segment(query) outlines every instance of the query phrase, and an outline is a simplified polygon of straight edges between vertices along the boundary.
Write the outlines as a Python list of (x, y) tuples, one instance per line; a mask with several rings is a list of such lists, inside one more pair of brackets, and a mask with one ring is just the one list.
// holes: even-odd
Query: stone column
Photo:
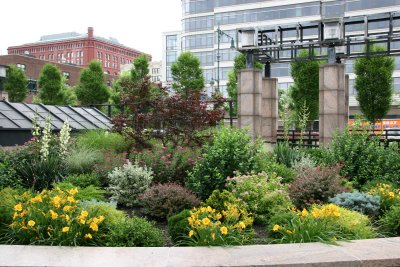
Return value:
[(320, 145), (328, 145), (332, 140), (335, 133), (344, 129), (347, 124), (348, 112), (348, 91), (346, 94), (345, 75), (345, 68), (344, 64), (338, 64), (329, 64), (321, 65), (319, 69), (319, 139)]
[(249, 132), (253, 139), (254, 139), (261, 135), (261, 119), (260, 115), (261, 99), (262, 77), (262, 70), (248, 69), (240, 70), (238, 76), (238, 128), (249, 128)]
[(261, 114), (261, 131), (263, 139), (269, 142), (274, 143), (276, 142), (278, 125), (278, 91), (277, 87), (278, 79), (274, 78), (265, 78), (261, 81), (263, 86), (261, 95), (262, 97), (262, 102), (260, 114)]

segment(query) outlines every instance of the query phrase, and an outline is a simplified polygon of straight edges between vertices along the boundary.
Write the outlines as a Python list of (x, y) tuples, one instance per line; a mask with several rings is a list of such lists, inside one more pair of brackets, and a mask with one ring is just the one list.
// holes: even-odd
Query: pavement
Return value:
[(354, 267), (362, 266), (373, 267), (388, 266), (392, 267), (400, 266), (400, 237), (378, 239), (358, 240), (347, 242), (340, 242), (336, 245), (318, 243), (296, 244), (259, 245), (228, 247), (170, 247), (138, 248), (76, 247), (65, 247), (6, 245), (0, 245), (0, 266), (37, 267), (49, 266), (53, 267), (76, 266), (150, 266), (158, 267), (209, 266), (279, 266), (302, 267), (314, 266), (333, 267)]

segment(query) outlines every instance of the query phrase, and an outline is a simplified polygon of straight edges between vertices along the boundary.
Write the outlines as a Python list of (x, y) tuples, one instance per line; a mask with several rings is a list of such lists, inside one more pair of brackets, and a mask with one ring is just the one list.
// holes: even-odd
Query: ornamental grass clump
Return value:
[(357, 212), (348, 210), (337, 206), (333, 204), (328, 204), (321, 206), (315, 205), (309, 210), (306, 209), (300, 210), (293, 208), (289, 211), (290, 216), (283, 216), (279, 215), (282, 220), (279, 224), (273, 217), (276, 223), (270, 230), (273, 236), (278, 237), (273, 242), (284, 243), (297, 243), (320, 242), (334, 242), (337, 240), (347, 240), (371, 238), (376, 236), (375, 230), (370, 225), (368, 217)]
[(153, 172), (145, 167), (139, 166), (136, 162), (133, 164), (128, 161), (121, 167), (115, 168), (112, 172), (108, 174), (109, 184), (110, 182), (109, 191), (112, 194), (111, 198), (116, 201), (120, 204), (128, 207), (132, 207), (138, 204), (138, 196), (146, 191), (149, 187), (152, 181), (153, 177)]
[(193, 246), (210, 246), (233, 245), (241, 245), (249, 243), (253, 235), (253, 231), (251, 227), (253, 222), (253, 219), (246, 210), (241, 209), (236, 205), (227, 205), (226, 210), (218, 211), (209, 207), (211, 206), (196, 208), (190, 211), (190, 217), (188, 218), (189, 226), (188, 238), (183, 243)]
[(74, 199), (79, 190), (75, 188), (65, 191), (57, 188), (53, 190), (44, 190), (39, 194), (33, 194), (27, 192), (20, 196), (19, 202), (13, 208), (12, 222), (9, 227), (4, 239), (6, 243), (27, 245), (31, 244), (44, 245), (63, 245), (68, 246), (85, 245), (98, 245), (103, 243), (105, 236), (105, 232), (102, 226), (103, 222), (106, 218), (102, 215), (91, 213), (78, 207), (79, 200)]

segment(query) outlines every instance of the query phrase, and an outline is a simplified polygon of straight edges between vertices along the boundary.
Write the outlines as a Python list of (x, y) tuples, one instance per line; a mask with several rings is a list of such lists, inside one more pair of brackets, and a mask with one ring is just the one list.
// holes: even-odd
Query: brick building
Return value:
[[(78, 66), (86, 67), (91, 60), (98, 60), (102, 63), (103, 69), (107, 74), (118, 75), (120, 72), (120, 65), (131, 63), (134, 58), (142, 54), (142, 52), (125, 46), (121, 44), (114, 38), (107, 39), (102, 37), (95, 36), (93, 27), (88, 27), (88, 31), (84, 34), (80, 34), (76, 32), (72, 32), (57, 34), (42, 36), (38, 42), (9, 47), (8, 52), (9, 55), (31, 55), (39, 59), (53, 62), (74, 64)], [(152, 57), (148, 55), (150, 62)]]

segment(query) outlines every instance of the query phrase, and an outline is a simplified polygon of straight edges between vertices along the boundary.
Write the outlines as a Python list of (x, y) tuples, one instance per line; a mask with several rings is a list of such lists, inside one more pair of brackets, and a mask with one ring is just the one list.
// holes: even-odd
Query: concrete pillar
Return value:
[(248, 128), (253, 139), (260, 137), (269, 142), (276, 142), (278, 114), (278, 100), (277, 79), (273, 78), (262, 78), (262, 70), (247, 69), (239, 71), (238, 86), (238, 128)]
[(262, 80), (262, 70), (248, 69), (240, 70), (238, 76), (238, 128), (249, 128), (249, 133), (254, 139), (261, 135), (261, 124), (260, 109), (262, 100), (261, 96)]
[(326, 145), (331, 142), (335, 133), (344, 129), (347, 124), (348, 114), (348, 85), (346, 89), (345, 68), (344, 64), (338, 64), (329, 64), (321, 65), (319, 69), (319, 125), (320, 145)]
[(263, 139), (274, 144), (276, 141), (278, 125), (278, 88), (277, 90), (278, 79), (274, 78), (264, 78), (262, 81), (262, 94), (261, 92), (262, 99), (261, 112), (260, 110), (261, 118), (261, 131)]

